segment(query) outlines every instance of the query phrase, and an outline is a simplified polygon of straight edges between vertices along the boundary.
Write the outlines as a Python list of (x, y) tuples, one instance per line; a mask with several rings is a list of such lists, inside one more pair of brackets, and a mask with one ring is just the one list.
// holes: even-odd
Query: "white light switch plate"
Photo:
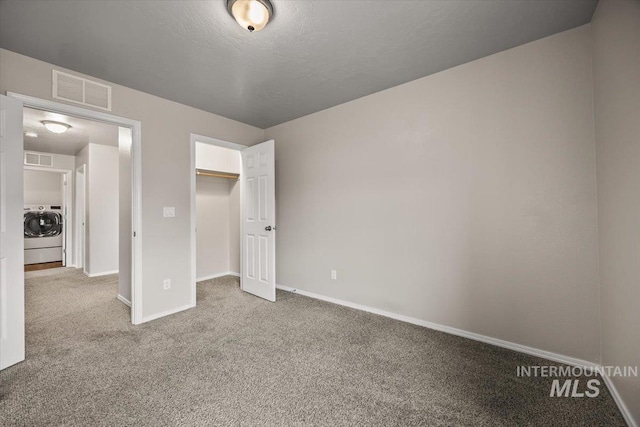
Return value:
[(175, 217), (175, 207), (163, 207), (163, 216), (166, 217)]

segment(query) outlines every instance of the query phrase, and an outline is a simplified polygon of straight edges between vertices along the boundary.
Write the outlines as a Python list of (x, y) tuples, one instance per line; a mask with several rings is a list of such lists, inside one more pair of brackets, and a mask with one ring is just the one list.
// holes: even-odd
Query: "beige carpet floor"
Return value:
[(426, 425), (506, 426), (517, 425), (546, 426), (625, 425), (606, 388), (598, 398), (549, 398), (551, 379), (516, 377), (517, 365), (546, 365), (550, 362), (466, 339), (288, 293), (278, 292), (275, 305), (239, 291), (237, 277), (226, 277), (198, 284), (197, 308), (135, 327), (130, 324), (128, 307), (116, 300), (117, 276), (88, 279), (76, 270), (30, 272), (26, 281), (26, 314), (27, 360), (0, 373), (0, 425), (5, 426), (130, 426), (243, 425), (411, 426)]

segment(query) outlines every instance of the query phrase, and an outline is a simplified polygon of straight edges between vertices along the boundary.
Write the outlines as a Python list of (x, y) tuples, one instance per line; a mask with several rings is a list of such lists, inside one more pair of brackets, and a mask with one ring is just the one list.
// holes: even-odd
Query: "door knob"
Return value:
[(271, 231), (272, 229), (272, 227), (271, 226), (267, 226), (266, 228), (265, 226), (265, 231)]

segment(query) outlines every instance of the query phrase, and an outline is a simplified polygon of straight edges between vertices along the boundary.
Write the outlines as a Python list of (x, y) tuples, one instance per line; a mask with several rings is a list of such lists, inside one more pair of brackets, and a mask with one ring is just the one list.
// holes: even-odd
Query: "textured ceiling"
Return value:
[(274, 0), (275, 18), (263, 31), (251, 34), (240, 28), (227, 13), (225, 0), (199, 1), (4, 1), (0, 1), (0, 47), (32, 57), (263, 128), (296, 118), (525, 43), (590, 22), (597, 0), (499, 0), (385, 1)]
[[(110, 124), (29, 108), (24, 108), (23, 117), (23, 128), (25, 132), (34, 132), (39, 136), (35, 137), (24, 136), (24, 148), (29, 151), (37, 151), (74, 156), (88, 144), (91, 143), (118, 147), (119, 138), (118, 133), (118, 126)], [(56, 134), (47, 130), (42, 123), (43, 120), (62, 122), (72, 126), (66, 133)]]

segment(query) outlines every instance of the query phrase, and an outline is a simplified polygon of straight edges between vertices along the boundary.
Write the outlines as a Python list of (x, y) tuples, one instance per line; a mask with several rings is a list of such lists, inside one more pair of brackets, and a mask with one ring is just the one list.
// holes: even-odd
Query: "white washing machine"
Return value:
[(62, 261), (63, 249), (63, 224), (62, 207), (58, 205), (30, 205), (24, 207), (24, 243), (25, 253), (24, 261), (25, 265)]

